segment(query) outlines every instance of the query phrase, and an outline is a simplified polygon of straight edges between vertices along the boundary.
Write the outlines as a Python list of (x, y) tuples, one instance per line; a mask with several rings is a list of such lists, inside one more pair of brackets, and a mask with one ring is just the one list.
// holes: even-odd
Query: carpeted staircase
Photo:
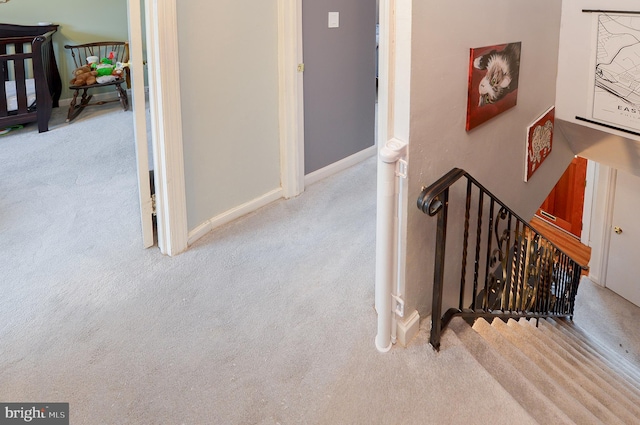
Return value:
[[(449, 326), (479, 363), (491, 374), (536, 421), (542, 424), (640, 424), (640, 369), (593, 339), (569, 322), (551, 319), (539, 321), (537, 328), (535, 320), (505, 321), (496, 319), (490, 324), (484, 319), (477, 320), (471, 328), (463, 319), (455, 318)], [(476, 383), (481, 392), (483, 383)]]

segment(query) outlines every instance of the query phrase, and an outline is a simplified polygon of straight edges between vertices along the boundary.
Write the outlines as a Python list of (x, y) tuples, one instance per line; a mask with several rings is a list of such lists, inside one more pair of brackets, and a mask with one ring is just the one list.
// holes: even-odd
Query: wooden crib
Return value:
[(52, 37), (59, 25), (27, 26), (0, 23), (0, 74), (3, 78), (4, 84), (0, 84), (0, 99), (6, 99), (5, 103), (0, 100), (0, 129), (13, 125), (37, 122), (39, 132), (48, 131), (48, 124), (53, 107), (58, 107), (58, 102), (61, 94), (62, 86), (52, 43)]

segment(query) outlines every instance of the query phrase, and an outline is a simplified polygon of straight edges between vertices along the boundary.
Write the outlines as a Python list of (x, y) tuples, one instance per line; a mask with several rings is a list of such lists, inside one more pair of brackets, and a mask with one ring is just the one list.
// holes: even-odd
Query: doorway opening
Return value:
[(348, 0), (334, 6), (327, 11), (326, 4), (317, 0), (303, 0), (301, 18), (304, 66), (303, 73), (304, 185), (309, 184), (356, 164), (376, 154), (376, 84), (377, 70), (376, 43), (377, 3), (366, 0)]
[(587, 159), (576, 156), (566, 170), (540, 207), (536, 213), (538, 217), (579, 239), (582, 233), (585, 192), (587, 171)]
[[(535, 214), (530, 224), (540, 232), (545, 237), (582, 265), (588, 267), (591, 257), (591, 247), (581, 242), (582, 234), (588, 159), (576, 156), (556, 184)], [(587, 268), (582, 274), (589, 273)]]

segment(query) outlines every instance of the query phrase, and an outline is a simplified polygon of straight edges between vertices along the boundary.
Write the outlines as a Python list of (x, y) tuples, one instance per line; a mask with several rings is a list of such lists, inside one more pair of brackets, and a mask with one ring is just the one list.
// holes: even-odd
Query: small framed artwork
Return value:
[(517, 104), (517, 91), (518, 87), (521, 49), (521, 42), (511, 43), (470, 49), (470, 56), (468, 82), (468, 100), (466, 126), (466, 130), (469, 131), (492, 118), (513, 107)]
[(524, 181), (527, 182), (548, 156), (551, 152), (552, 148), (554, 127), (555, 107), (551, 107), (534, 123), (528, 127), (527, 134), (527, 144), (525, 166), (525, 172)]

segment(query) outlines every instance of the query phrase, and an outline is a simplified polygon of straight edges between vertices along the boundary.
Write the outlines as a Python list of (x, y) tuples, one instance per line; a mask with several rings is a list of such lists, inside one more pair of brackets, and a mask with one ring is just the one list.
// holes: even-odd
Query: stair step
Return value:
[(586, 344), (589, 348), (601, 354), (606, 358), (614, 358), (616, 364), (622, 367), (635, 377), (634, 379), (640, 378), (640, 370), (637, 365), (633, 364), (627, 359), (605, 345), (600, 341), (589, 335), (577, 325), (572, 322), (558, 319), (559, 320), (550, 320), (550, 323), (559, 329), (569, 333), (575, 338)]
[(595, 356), (584, 350), (580, 346), (576, 346), (562, 334), (557, 331), (551, 324), (544, 320), (540, 324), (538, 328), (546, 337), (551, 339), (564, 348), (564, 350), (572, 355), (576, 362), (589, 369), (607, 382), (619, 392), (636, 405), (640, 405), (640, 391), (630, 382), (607, 365), (606, 360), (601, 356)]
[(635, 421), (635, 418), (640, 418), (640, 409), (637, 405), (640, 399), (625, 391), (623, 387), (613, 385), (593, 370), (587, 363), (577, 360), (572, 353), (559, 343), (552, 339), (541, 329), (537, 328), (526, 320), (521, 320), (517, 322), (513, 321), (509, 322), (509, 326), (516, 326), (530, 337), (531, 344), (543, 355), (565, 373), (571, 380), (585, 382), (582, 386), (612, 412), (626, 421)]
[[(493, 348), (491, 343), (470, 327), (464, 320), (454, 319), (449, 326), (481, 365), (485, 368), (538, 423), (545, 424), (572, 424), (576, 420), (569, 417), (537, 388), (531, 386), (529, 379), (508, 362)], [(584, 420), (585, 414), (576, 419)], [(596, 420), (595, 416), (588, 419)], [(584, 423), (598, 423), (596, 422), (580, 422)], [(547, 408), (539, 409), (543, 405)]]
[(634, 381), (637, 382), (640, 380), (640, 369), (637, 364), (634, 363), (605, 345), (601, 341), (590, 336), (577, 325), (566, 321), (558, 320), (558, 323), (584, 340), (595, 350), (601, 353), (608, 358), (615, 359), (615, 363), (633, 377)]
[[(525, 354), (505, 338), (492, 326), (481, 318), (475, 322), (474, 328), (504, 359), (498, 362), (498, 370), (503, 367), (517, 370), (527, 381), (516, 391), (526, 392), (517, 398), (524, 398), (535, 389), (548, 399), (550, 403), (537, 404), (537, 406), (525, 408), (532, 415), (541, 414), (540, 410), (544, 410), (552, 406), (562, 410), (570, 419), (573, 423), (582, 424), (599, 424), (603, 423), (592, 412), (588, 410), (551, 377), (540, 368), (529, 360)], [(557, 423), (553, 422), (542, 421), (539, 423)]]
[[(552, 379), (560, 385), (575, 399), (601, 421), (606, 424), (615, 423), (620, 423), (621, 419), (626, 423), (633, 423), (628, 421), (627, 416), (628, 412), (619, 412), (622, 417), (618, 417), (610, 408), (612, 405), (605, 405), (587, 389), (588, 383), (583, 379), (576, 380), (560, 368), (552, 361), (537, 349), (535, 339), (521, 332), (517, 323), (510, 326), (500, 320), (494, 320), (492, 326), (521, 351), (526, 356), (528, 364), (535, 364), (547, 374), (551, 380)], [(517, 330), (514, 326), (518, 326)]]
[(617, 358), (615, 354), (609, 355), (602, 351), (598, 351), (591, 347), (589, 342), (583, 340), (578, 336), (572, 333), (570, 329), (558, 324), (550, 322), (549, 328), (555, 333), (564, 339), (578, 350), (587, 356), (591, 356), (600, 360), (605, 370), (613, 372), (637, 391), (640, 390), (640, 387), (637, 383), (638, 381), (634, 375), (633, 371), (621, 364), (616, 362)]
[[(432, 404), (436, 399), (438, 404), (447, 405), (457, 396), (462, 396), (470, 406), (475, 406), (471, 409), (455, 409), (451, 413), (451, 423), (491, 423), (507, 425), (513, 423), (507, 418), (518, 418), (518, 423), (524, 425), (533, 425), (540, 424), (496, 379), (481, 365), (468, 347), (453, 330), (450, 324), (442, 335), (440, 351), (440, 358), (449, 364), (454, 364), (459, 373), (457, 377), (450, 377), (448, 388), (436, 392), (430, 401)], [(495, 418), (495, 412), (500, 411), (503, 417)], [(472, 331), (468, 324), (463, 321), (467, 329)], [(454, 319), (452, 323), (457, 321), (462, 319)], [(426, 374), (431, 374), (427, 369)]]
[(622, 378), (637, 390), (640, 390), (640, 373), (634, 366), (630, 364), (616, 353), (602, 346), (595, 340), (584, 335), (580, 332), (562, 321), (551, 319), (547, 321), (551, 328), (558, 332), (576, 347), (583, 352), (591, 355), (600, 357), (607, 368), (615, 372)]

